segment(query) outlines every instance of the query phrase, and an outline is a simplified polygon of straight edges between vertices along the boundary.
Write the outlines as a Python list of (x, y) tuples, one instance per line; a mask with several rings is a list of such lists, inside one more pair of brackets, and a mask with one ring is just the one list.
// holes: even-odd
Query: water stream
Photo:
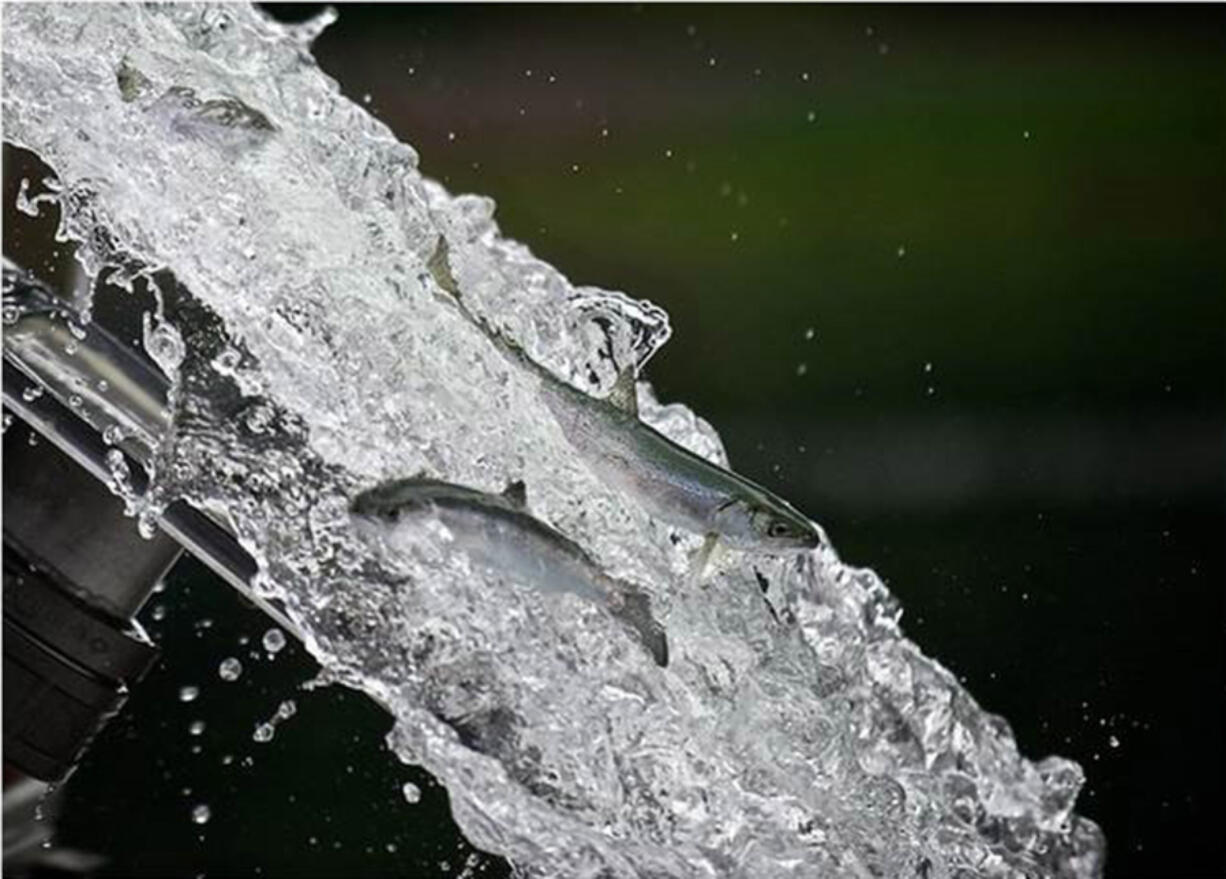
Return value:
[[(284, 27), (247, 6), (15, 5), (3, 8), (4, 138), (36, 153), (56, 171), (61, 238), (74, 242), (85, 273), (158, 290), (162, 313), (148, 316), (145, 346), (174, 383), (172, 426), (154, 455), (151, 487), (132, 507), (147, 516), (181, 496), (227, 522), (259, 564), (256, 590), (280, 601), (329, 675), (379, 701), (396, 718), (390, 744), (403, 760), (425, 766), (447, 786), (455, 818), (474, 845), (507, 856), (525, 876), (1095, 877), (1101, 873), (1105, 843), (1096, 825), (1072, 812), (1084, 775), (1071, 760), (1021, 758), (1006, 721), (982, 710), (954, 677), (900, 633), (898, 604), (872, 571), (844, 566), (832, 548), (775, 556), (725, 551), (699, 584), (687, 572), (702, 538), (664, 526), (590, 473), (539, 397), (537, 379), (505, 358), (458, 310), (427, 267), (443, 236), (456, 282), (472, 309), (561, 378), (600, 397), (610, 390), (619, 364), (645, 364), (671, 332), (663, 310), (619, 293), (577, 285), (498, 231), (489, 198), (451, 194), (418, 172), (416, 153), (341, 91), (310, 57), (310, 42), (330, 19)], [(353, 495), (384, 480), (420, 474), (496, 493), (522, 479), (531, 512), (585, 548), (607, 572), (644, 590), (669, 634), (670, 666), (659, 669), (609, 613), (582, 598), (518, 588), (450, 551), (446, 533), (426, 532), (390, 551), (356, 530), (347, 510)], [(661, 404), (639, 383), (641, 417), (680, 444), (723, 463), (719, 436), (684, 406)]]

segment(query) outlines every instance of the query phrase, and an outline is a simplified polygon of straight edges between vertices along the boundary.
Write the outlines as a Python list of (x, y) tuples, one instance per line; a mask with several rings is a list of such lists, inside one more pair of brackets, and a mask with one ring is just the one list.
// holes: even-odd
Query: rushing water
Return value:
[[(4, 137), (39, 154), (57, 173), (62, 237), (74, 241), (87, 274), (119, 266), (112, 279), (156, 286), (164, 311), (146, 322), (149, 353), (175, 381), (173, 427), (155, 455), (153, 483), (138, 510), (183, 497), (227, 520), (261, 566), (256, 588), (282, 601), (329, 675), (378, 699), (397, 719), (390, 744), (405, 761), (422, 764), (447, 785), (455, 818), (474, 844), (505, 855), (528, 876), (1098, 876), (1106, 844), (1096, 826), (1071, 812), (1084, 775), (1066, 759), (1023, 760), (1005, 720), (982, 711), (954, 677), (899, 633), (897, 604), (873, 572), (844, 566), (831, 548), (778, 557), (726, 551), (700, 584), (687, 577), (700, 538), (655, 523), (630, 498), (610, 492), (577, 458), (537, 394), (537, 379), (503, 357), (457, 310), (427, 268), (443, 235), (456, 281), (473, 309), (561, 377), (599, 397), (610, 389), (618, 364), (647, 362), (671, 331), (662, 310), (617, 293), (578, 286), (497, 231), (490, 199), (453, 195), (418, 173), (416, 153), (349, 99), (315, 65), (308, 47), (327, 19), (287, 28), (244, 6), (7, 5), (3, 11)], [(355, 532), (346, 508), (354, 493), (386, 479), (421, 473), (493, 492), (522, 479), (532, 512), (586, 548), (606, 571), (645, 590), (669, 635), (671, 665), (659, 669), (607, 612), (583, 599), (516, 588), (449, 551), (445, 534), (428, 532), (391, 550)], [(643, 419), (685, 446), (722, 462), (719, 436), (681, 405), (662, 406), (639, 384)]]

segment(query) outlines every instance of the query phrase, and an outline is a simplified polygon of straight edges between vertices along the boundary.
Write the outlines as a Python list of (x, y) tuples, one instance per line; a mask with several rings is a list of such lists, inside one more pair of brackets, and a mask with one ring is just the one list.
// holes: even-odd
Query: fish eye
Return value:
[(768, 536), (777, 538), (786, 536), (791, 532), (789, 527), (784, 521), (776, 520), (769, 525), (768, 532)]

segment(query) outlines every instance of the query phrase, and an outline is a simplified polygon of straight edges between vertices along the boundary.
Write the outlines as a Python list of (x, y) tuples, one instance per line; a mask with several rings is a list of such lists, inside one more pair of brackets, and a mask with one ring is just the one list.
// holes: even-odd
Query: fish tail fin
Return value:
[(614, 616), (634, 631), (640, 641), (659, 667), (667, 667), (669, 660), (669, 651), (666, 632), (652, 614), (650, 599), (645, 593), (632, 589), (626, 589), (621, 593), (619, 605), (614, 609)]

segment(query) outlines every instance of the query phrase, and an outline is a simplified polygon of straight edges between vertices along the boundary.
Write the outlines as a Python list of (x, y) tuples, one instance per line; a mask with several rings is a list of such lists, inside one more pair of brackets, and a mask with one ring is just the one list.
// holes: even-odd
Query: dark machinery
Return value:
[(255, 564), (219, 523), (179, 501), (159, 516), (157, 534), (143, 539), (125, 510), (125, 502), (106, 487), (117, 471), (127, 474), (135, 491), (143, 489), (145, 463), (167, 425), (167, 379), (149, 362), (97, 325), (78, 326), (69, 307), (36, 280), (6, 259), (3, 278), (4, 338), (3, 394), (5, 409), (3, 501), (4, 750), (6, 766), (48, 783), (61, 780), (157, 657), (157, 649), (134, 620), (143, 603), (185, 548), (294, 633), (294, 628), (277, 608), (249, 594)]

